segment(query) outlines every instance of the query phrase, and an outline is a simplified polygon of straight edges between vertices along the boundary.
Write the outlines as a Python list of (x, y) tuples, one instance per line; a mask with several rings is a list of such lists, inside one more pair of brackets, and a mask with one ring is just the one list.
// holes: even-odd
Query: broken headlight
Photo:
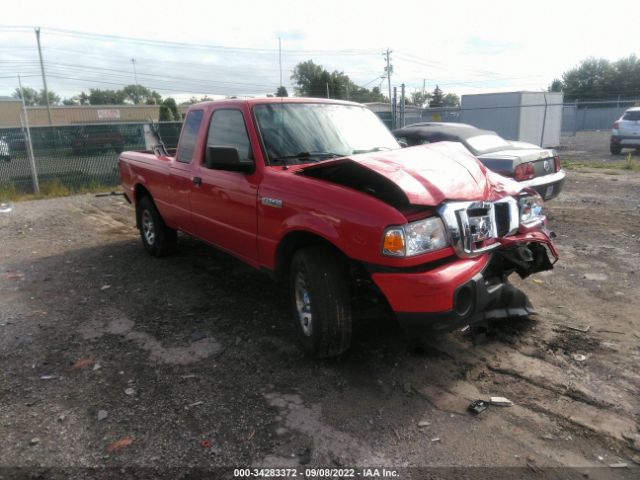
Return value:
[(519, 198), (518, 203), (519, 209), (520, 223), (525, 224), (533, 223), (539, 220), (542, 215), (543, 198), (537, 193), (535, 194), (525, 195)]
[(446, 247), (448, 244), (447, 234), (441, 219), (437, 217), (433, 217), (421, 220), (397, 227), (391, 227), (386, 230), (384, 235), (382, 253), (387, 256), (400, 257), (409, 257), (436, 250)]

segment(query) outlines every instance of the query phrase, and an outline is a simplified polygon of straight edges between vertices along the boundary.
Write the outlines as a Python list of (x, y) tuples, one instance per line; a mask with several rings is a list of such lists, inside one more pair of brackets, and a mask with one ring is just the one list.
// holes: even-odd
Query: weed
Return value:
[(95, 182), (86, 185), (75, 187), (70, 187), (64, 184), (58, 179), (54, 179), (40, 184), (40, 191), (37, 193), (28, 193), (17, 191), (14, 185), (4, 185), (0, 186), (0, 202), (5, 201), (17, 201), (39, 199), (60, 197), (86, 193), (93, 193), (116, 190), (119, 188), (114, 185), (108, 185)]

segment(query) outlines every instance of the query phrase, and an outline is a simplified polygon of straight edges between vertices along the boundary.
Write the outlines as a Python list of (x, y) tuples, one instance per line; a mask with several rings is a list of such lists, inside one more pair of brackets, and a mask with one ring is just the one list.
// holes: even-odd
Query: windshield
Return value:
[(509, 143), (498, 135), (485, 134), (472, 137), (466, 139), (466, 143), (470, 146), (476, 155), (512, 147)]
[(335, 104), (313, 103), (272, 103), (255, 105), (254, 112), (270, 163), (302, 163), (323, 160), (329, 158), (373, 151), (396, 149), (401, 148), (394, 137), (373, 112), (364, 107)]

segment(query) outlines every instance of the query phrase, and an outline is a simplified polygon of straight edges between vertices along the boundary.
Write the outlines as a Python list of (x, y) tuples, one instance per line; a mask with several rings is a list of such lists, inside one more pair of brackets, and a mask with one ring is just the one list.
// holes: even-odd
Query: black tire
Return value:
[[(352, 331), (352, 317), (348, 278), (345, 264), (338, 255), (326, 247), (316, 246), (302, 249), (295, 253), (290, 267), (290, 287), (293, 318), (300, 342), (304, 350), (314, 358), (325, 358), (337, 356), (344, 352), (350, 347)], [(310, 313), (307, 324), (303, 320), (303, 313)], [(307, 291), (306, 302), (302, 293)]]
[(170, 255), (176, 251), (177, 243), (177, 231), (166, 226), (152, 199), (148, 196), (144, 196), (137, 204), (137, 221), (143, 245), (147, 252), (156, 257), (160, 257)]
[(618, 146), (610, 145), (610, 153), (614, 155), (619, 155), (622, 151), (622, 147)]

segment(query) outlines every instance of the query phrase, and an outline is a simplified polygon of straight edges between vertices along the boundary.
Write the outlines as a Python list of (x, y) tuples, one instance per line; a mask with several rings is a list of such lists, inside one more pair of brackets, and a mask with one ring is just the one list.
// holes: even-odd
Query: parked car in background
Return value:
[(623, 148), (633, 148), (640, 149), (640, 107), (634, 107), (626, 110), (622, 117), (613, 123), (610, 145), (610, 152), (615, 155), (620, 154)]
[(3, 138), (0, 138), (0, 161), (4, 161), (9, 162), (11, 159), (10, 151), (8, 142), (7, 142), (5, 137), (1, 137)]
[(559, 155), (552, 149), (545, 149), (533, 144), (515, 141), (507, 141), (492, 131), (478, 129), (469, 124), (440, 122), (425, 122), (410, 125), (393, 131), (397, 139), (408, 146), (412, 146), (443, 141), (452, 141), (461, 143), (489, 169), (504, 176), (512, 178), (519, 182), (522, 186), (533, 188), (546, 200), (556, 197), (561, 191), (566, 174), (561, 168)]
[(124, 149), (125, 142), (123, 136), (117, 127), (106, 125), (90, 125), (92, 126), (80, 127), (77, 131), (73, 133), (71, 140), (72, 152), (77, 155), (88, 154), (106, 151), (112, 148), (117, 154), (121, 153)]

